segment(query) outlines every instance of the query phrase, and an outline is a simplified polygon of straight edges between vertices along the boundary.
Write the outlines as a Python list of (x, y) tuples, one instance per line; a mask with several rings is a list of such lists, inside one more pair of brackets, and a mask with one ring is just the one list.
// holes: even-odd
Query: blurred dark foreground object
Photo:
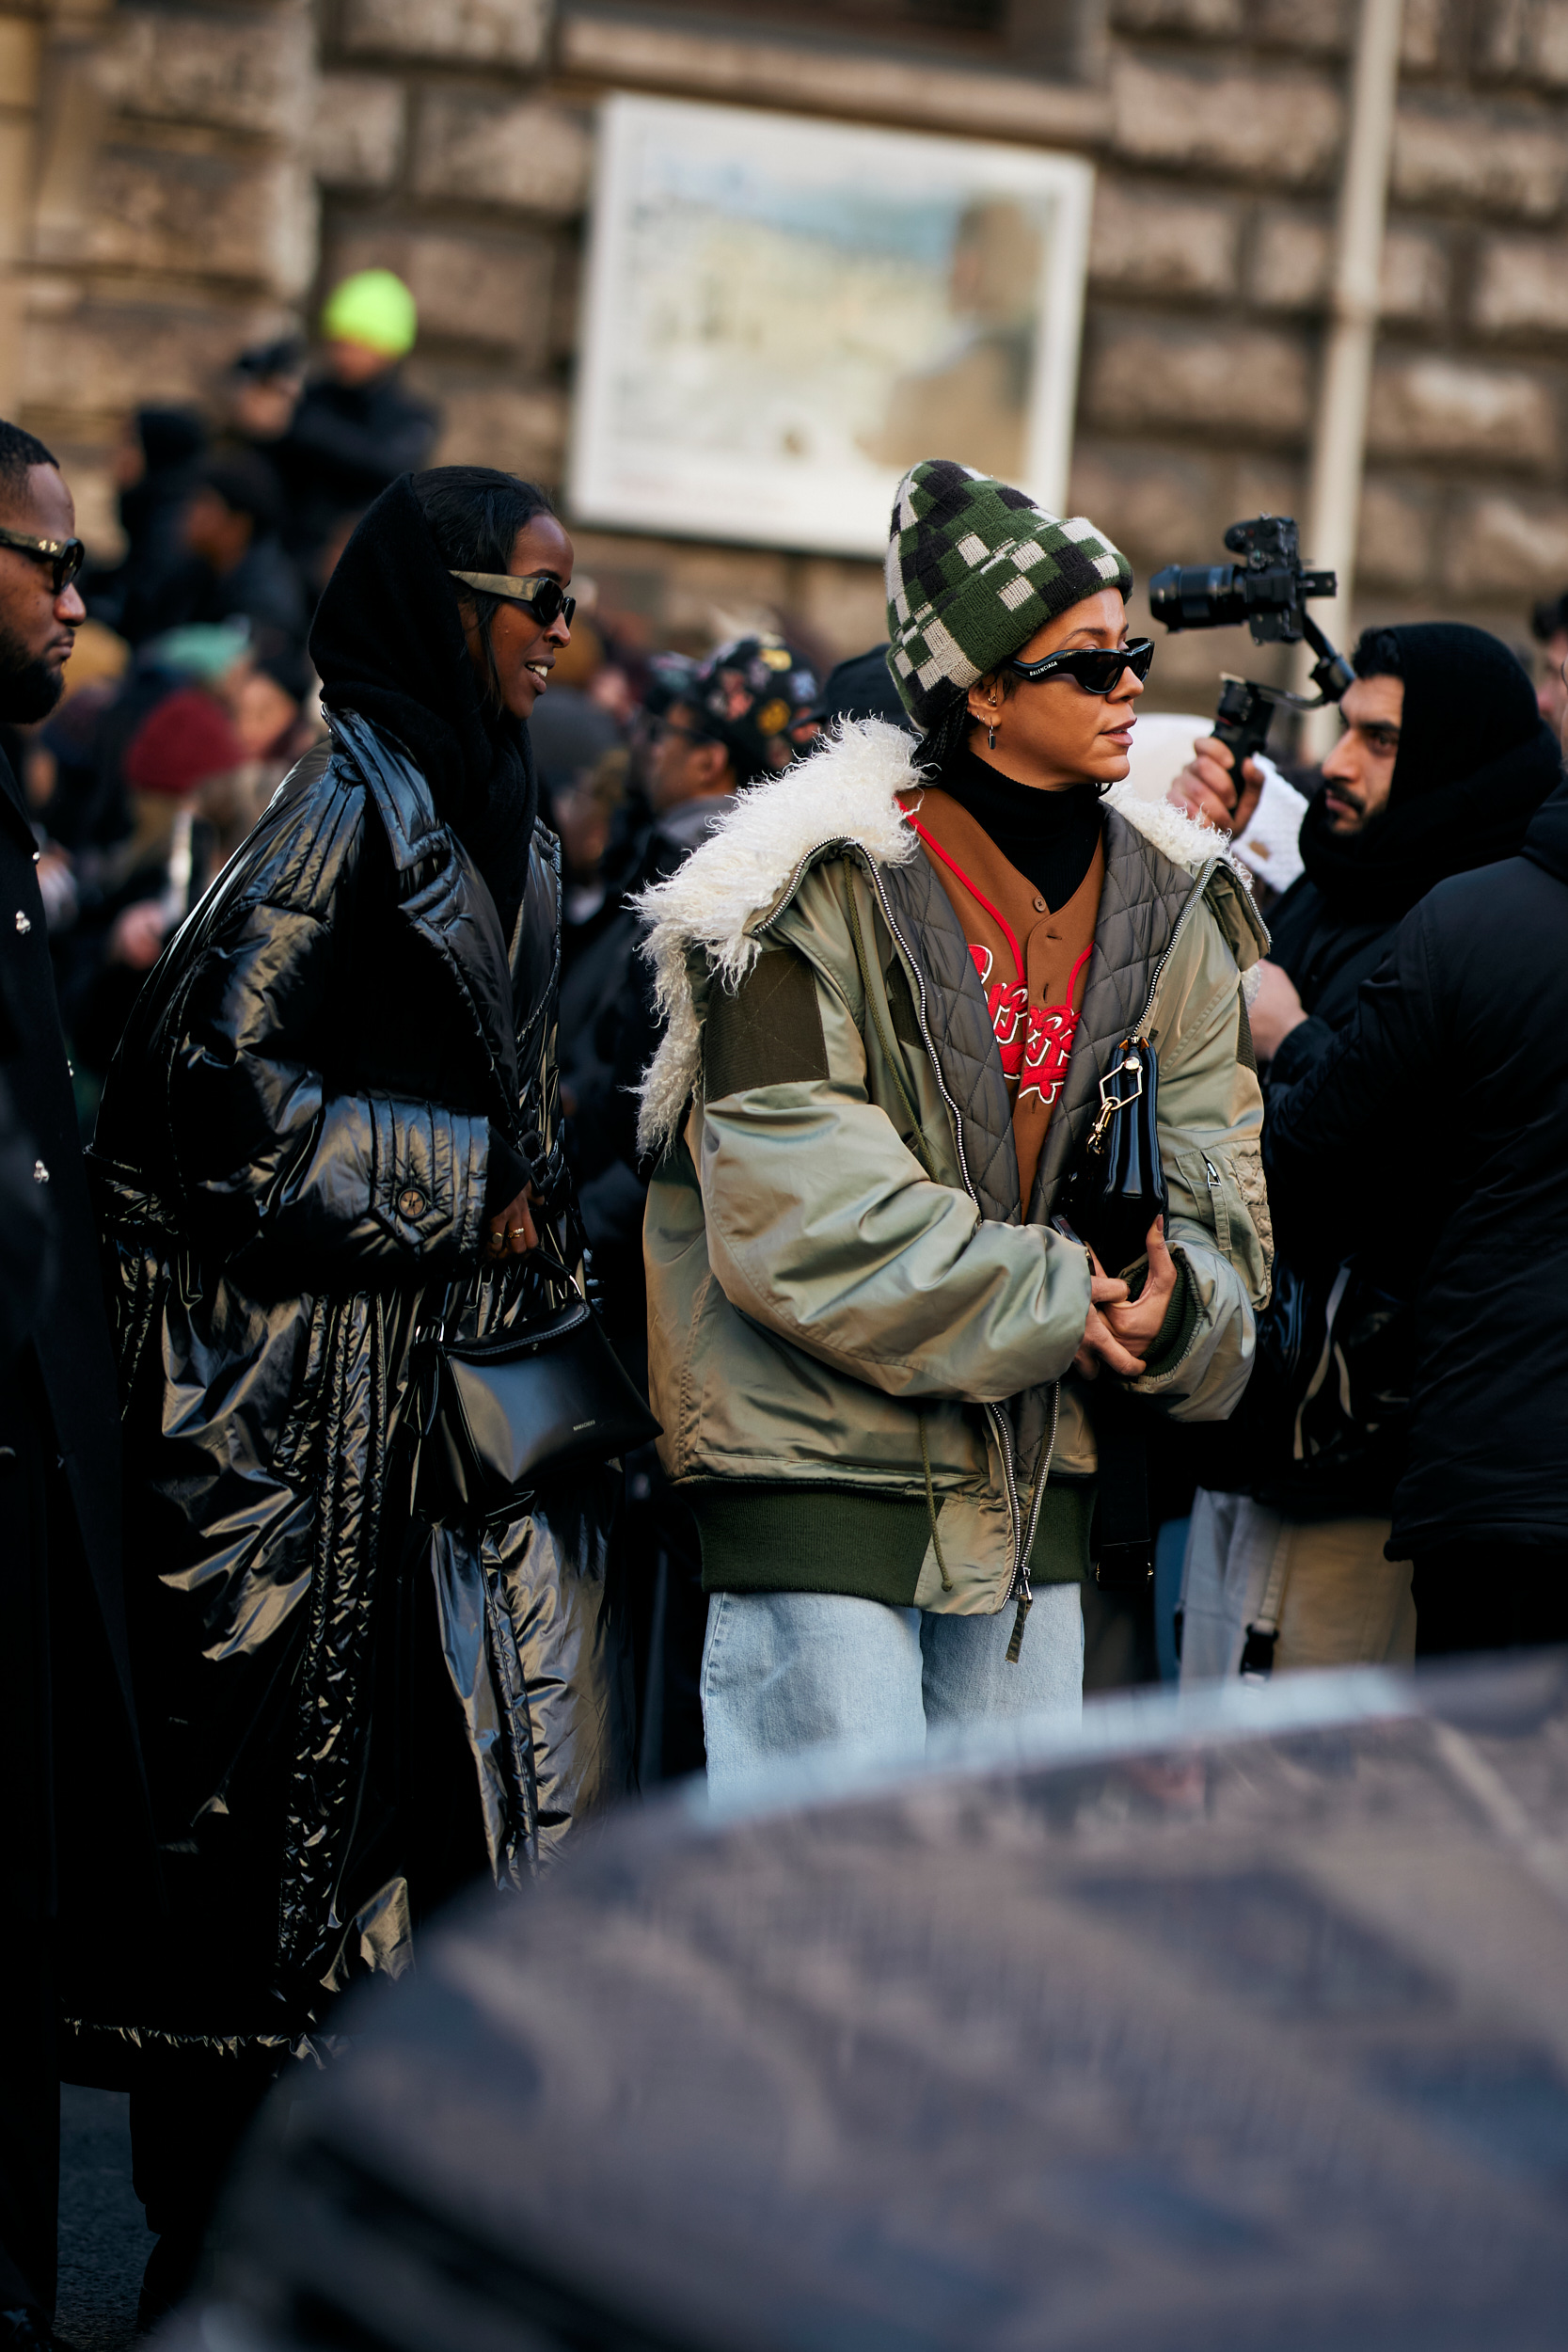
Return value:
[(1568, 1653), (1402, 1677), (1368, 1671), (1091, 1708), (1080, 1737), (1027, 1724), (966, 1743), (899, 1783), (810, 1758), (756, 1804), (711, 1811), (695, 1788), (609, 1825), (533, 1901), (464, 1909), (426, 1945), (420, 1978), (343, 2014), (353, 2054), (272, 2118), (243, 2178), (215, 2294), (162, 2338), (164, 2352), (264, 2352), (269, 2345), (526, 2352), (556, 2346), (787, 2352), (1421, 2352), (1561, 2346), (1568, 2289)]

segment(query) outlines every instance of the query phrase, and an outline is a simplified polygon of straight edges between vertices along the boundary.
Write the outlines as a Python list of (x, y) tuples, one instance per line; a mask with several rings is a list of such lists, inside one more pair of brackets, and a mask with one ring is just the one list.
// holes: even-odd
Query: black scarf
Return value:
[(1066, 790), (1044, 790), (1020, 784), (979, 757), (964, 742), (950, 753), (941, 771), (941, 785), (973, 816), (1011, 866), (1024, 875), (1054, 914), (1067, 904), (1087, 873), (1101, 829), (1101, 801), (1091, 784)]
[(1539, 716), (1531, 683), (1508, 647), (1483, 630), (1458, 624), (1419, 624), (1386, 631), (1397, 644), (1406, 691), (1388, 806), (1359, 834), (1341, 837), (1330, 829), (1323, 789), (1313, 798), (1303, 823), (1299, 847), (1307, 873), (1340, 922), (1397, 921), (1441, 880), (1518, 853), (1534, 813), (1556, 787), (1561, 770), (1559, 745)]
[(456, 834), (488, 884), (509, 943), (522, 899), (538, 795), (528, 728), (485, 696), (470, 661), (458, 614), (457, 593), (405, 475), (376, 499), (351, 535), (319, 604), (309, 644), (328, 710), (354, 710), (396, 739), (413, 757), (430, 786), (437, 813)]

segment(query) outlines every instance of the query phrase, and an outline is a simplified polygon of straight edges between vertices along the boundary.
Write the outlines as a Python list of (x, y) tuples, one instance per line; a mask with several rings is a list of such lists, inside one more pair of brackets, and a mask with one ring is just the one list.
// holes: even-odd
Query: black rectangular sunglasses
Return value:
[(57, 596), (80, 573), (87, 557), (85, 542), (75, 537), (63, 540), (33, 536), (0, 527), (0, 544), (49, 564), (52, 567), (54, 594)]
[(558, 581), (548, 575), (523, 576), (500, 575), (452, 569), (450, 575), (471, 588), (523, 606), (546, 628), (562, 616), (569, 628), (577, 607), (577, 600), (563, 590)]
[(1013, 673), (1033, 683), (1056, 675), (1070, 675), (1083, 691), (1102, 696), (1111, 692), (1128, 668), (1141, 681), (1148, 677), (1155, 651), (1153, 640), (1143, 638), (1130, 641), (1125, 646), (1112, 649), (1090, 647), (1053, 653), (1031, 663), (1014, 659), (1007, 666)]

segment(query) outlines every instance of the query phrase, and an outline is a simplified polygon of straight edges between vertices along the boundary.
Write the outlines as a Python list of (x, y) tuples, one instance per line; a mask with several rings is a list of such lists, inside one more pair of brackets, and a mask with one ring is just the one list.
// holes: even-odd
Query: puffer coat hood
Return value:
[(413, 1508), (416, 1336), (430, 1325), (487, 1333), (548, 1304), (523, 1267), (482, 1268), (490, 1152), (535, 1135), (550, 1248), (569, 1264), (577, 1236), (557, 1133), (555, 1046), (559, 880), (553, 837), (535, 835), (514, 938), (503, 940), (491, 896), (409, 755), (360, 716), (342, 712), (330, 753), (308, 756), (174, 941), (144, 989), (106, 1085), (92, 1157), (124, 1398), (131, 1641), (171, 1904), (171, 1933), (74, 2026), (102, 2080), (193, 2051), (280, 2052), (310, 2036), (332, 1994), (359, 1974), (405, 1966), (412, 1929), (472, 1874), (518, 1885), (552, 1853), (576, 1820), (628, 1785), (629, 1709), (610, 1543), (619, 1473), (578, 1477), (570, 1493), (520, 1495), (515, 1521), (482, 1531), (427, 1524)]

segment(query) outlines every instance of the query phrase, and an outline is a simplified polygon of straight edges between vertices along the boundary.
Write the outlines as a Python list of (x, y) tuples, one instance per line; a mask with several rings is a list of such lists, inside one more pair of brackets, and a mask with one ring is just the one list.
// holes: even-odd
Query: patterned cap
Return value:
[(790, 729), (819, 694), (818, 677), (805, 658), (778, 637), (750, 635), (722, 644), (698, 670), (681, 698), (698, 715), (705, 733), (727, 748), (737, 783), (743, 785), (785, 767), (795, 755)]
[(1125, 557), (1085, 517), (1061, 518), (1043, 511), (1022, 491), (950, 460), (921, 461), (904, 476), (895, 497), (886, 564), (890, 669), (905, 707), (917, 727), (927, 735), (976, 680), (1016, 655), (1040, 628), (1077, 602), (1113, 585), (1128, 596), (1133, 576)]

